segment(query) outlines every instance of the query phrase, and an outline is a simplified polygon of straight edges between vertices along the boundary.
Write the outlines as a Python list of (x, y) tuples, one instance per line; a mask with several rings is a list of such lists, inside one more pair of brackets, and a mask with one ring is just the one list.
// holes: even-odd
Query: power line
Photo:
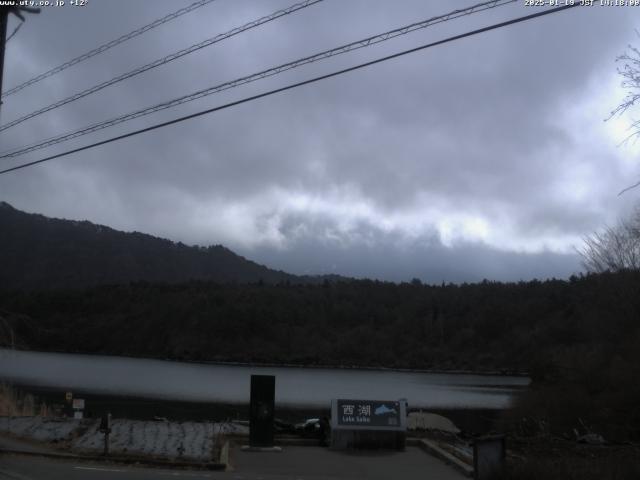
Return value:
[(16, 26), (11, 34), (6, 38), (5, 43), (5, 44), (9, 42), (16, 34), (22, 26), (24, 22), (25, 21), (20, 21), (20, 23)]
[(514, 24), (519, 23), (579, 6), (579, 2), (528, 15), (502, 22), (420, 46), (340, 70), (255, 95), (249, 97), (178, 118), (111, 138), (34, 161), (18, 165), (4, 170), (0, 170), (0, 175), (13, 171), (25, 168), (96, 147), (161, 128), (232, 107), (306, 85), (314, 83), (403, 56), (436, 46)]
[(176, 52), (96, 85), (78, 93), (28, 114), (4, 125), (0, 126), (0, 132), (19, 124), (29, 119), (52, 110), (97, 92), (105, 88), (165, 64), (201, 49), (212, 45), (243, 32), (254, 28), (323, 1), (324, 0), (306, 0), (258, 19), (224, 33), (208, 39)]
[[(18, 153), (20, 149), (25, 149), (37, 146), (41, 143), (50, 141), (59, 137), (54, 135), (30, 144), (23, 147), (18, 147), (18, 149), (15, 147), (3, 150), (0, 154), (0, 159), (4, 158), (8, 158), (16, 156), (23, 154), (24, 153)], [(40, 147), (38, 148), (34, 148), (34, 150), (41, 148), (46, 148), (44, 147)], [(28, 150), (31, 151), (33, 150)]]
[(464, 16), (516, 2), (517, 0), (493, 0), (480, 3), (464, 9), (458, 9), (444, 15), (434, 17), (360, 40), (321, 52), (256, 73), (201, 90), (190, 94), (105, 121), (96, 123), (78, 130), (70, 132), (24, 147), (20, 147), (10, 153), (0, 155), (0, 158), (10, 158), (76, 138), (88, 134), (128, 121), (214, 94), (268, 77), (311, 63), (383, 42), (402, 35), (440, 23)]
[(25, 82), (2, 93), (2, 98), (9, 96), (48, 77), (58, 73), (68, 68), (103, 52), (115, 46), (138, 36), (150, 30), (203, 6), (204, 6), (216, 0), (199, 0), (192, 4), (167, 15), (133, 31), (119, 37), (77, 57), (47, 71)]

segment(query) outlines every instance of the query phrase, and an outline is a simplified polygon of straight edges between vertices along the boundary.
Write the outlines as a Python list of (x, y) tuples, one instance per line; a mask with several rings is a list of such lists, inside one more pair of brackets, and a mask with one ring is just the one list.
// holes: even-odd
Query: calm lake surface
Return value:
[(508, 407), (512, 397), (528, 385), (529, 378), (492, 375), (446, 374), (369, 370), (314, 368), (232, 366), (106, 356), (16, 351), (0, 349), (0, 380), (20, 385), (76, 391), (99, 395), (143, 397), (179, 401), (234, 403), (248, 403), (251, 374), (276, 375), (276, 402), (281, 405), (306, 408), (325, 408), (332, 398), (407, 399), (411, 407), (458, 409), (462, 408), (499, 409)]

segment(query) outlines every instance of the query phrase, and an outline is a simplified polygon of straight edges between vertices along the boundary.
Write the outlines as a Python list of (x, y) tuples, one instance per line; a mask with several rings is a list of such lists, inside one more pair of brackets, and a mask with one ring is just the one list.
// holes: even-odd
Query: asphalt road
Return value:
[(158, 468), (145, 468), (127, 465), (73, 461), (38, 457), (5, 454), (0, 456), (0, 480), (155, 480), (168, 478), (183, 479), (272, 480), (344, 480), (369, 479), (376, 480), (402, 478), (408, 480), (430, 478), (441, 480), (460, 480), (466, 478), (443, 463), (418, 449), (411, 447), (404, 452), (387, 452), (343, 453), (315, 447), (286, 447), (282, 453), (251, 452), (233, 451), (231, 457), (233, 471), (219, 472), (188, 470), (170, 470)]
[(0, 480), (144, 480), (172, 478), (178, 479), (219, 478), (234, 478), (232, 477), (225, 477), (226, 473), (218, 472), (169, 470), (149, 468), (137, 468), (115, 464), (103, 463), (81, 462), (44, 458), (10, 455), (1, 455), (0, 460)]

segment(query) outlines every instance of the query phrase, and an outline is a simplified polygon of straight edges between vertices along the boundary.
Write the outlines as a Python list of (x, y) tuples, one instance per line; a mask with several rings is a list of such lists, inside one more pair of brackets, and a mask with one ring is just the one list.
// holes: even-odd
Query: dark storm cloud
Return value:
[[(402, 280), (416, 275), (431, 280), (512, 279), (567, 275), (579, 268), (572, 248), (582, 236), (627, 210), (635, 198), (614, 196), (630, 177), (633, 151), (620, 149), (602, 121), (622, 93), (615, 89), (615, 58), (635, 36), (640, 8), (580, 8), (455, 42), (330, 80), (0, 178), (0, 197), (20, 208), (68, 218), (85, 218), (125, 229), (146, 231), (190, 243), (224, 243), (259, 261), (298, 272), (326, 271), (338, 264), (339, 273)], [(77, 128), (328, 48), (452, 10), (451, 2), (328, 1), (238, 36), (42, 116), (0, 134), (1, 150)], [(2, 110), (2, 123), (172, 52), (291, 4), (285, 1), (217, 1), (5, 100)], [(8, 46), (4, 82), (8, 87), (178, 8), (176, 1), (130, 2), (94, 2), (83, 9), (47, 9), (38, 17), (32, 17)], [(520, 3), (470, 16), (170, 110), (93, 135), (96, 140), (394, 52), (534, 11)], [(89, 141), (87, 137), (52, 149), (54, 153)], [(25, 160), (38, 159), (50, 150), (28, 155)]]

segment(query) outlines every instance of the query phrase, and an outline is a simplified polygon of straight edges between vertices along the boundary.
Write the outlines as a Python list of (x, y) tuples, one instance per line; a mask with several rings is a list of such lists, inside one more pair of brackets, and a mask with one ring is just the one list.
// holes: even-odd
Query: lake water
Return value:
[(407, 398), (410, 407), (452, 409), (501, 409), (507, 407), (513, 396), (528, 385), (529, 379), (524, 377), (460, 374), (445, 374), (375, 370), (281, 367), (258, 367), (187, 363), (170, 361), (91, 355), (31, 352), (0, 349), (0, 380), (26, 386), (76, 391), (99, 395), (142, 397), (178, 401), (231, 403), (235, 404), (248, 403), (251, 374), (276, 375), (276, 402), (281, 405), (305, 408), (326, 408), (332, 398), (355, 398), (389, 400)]

